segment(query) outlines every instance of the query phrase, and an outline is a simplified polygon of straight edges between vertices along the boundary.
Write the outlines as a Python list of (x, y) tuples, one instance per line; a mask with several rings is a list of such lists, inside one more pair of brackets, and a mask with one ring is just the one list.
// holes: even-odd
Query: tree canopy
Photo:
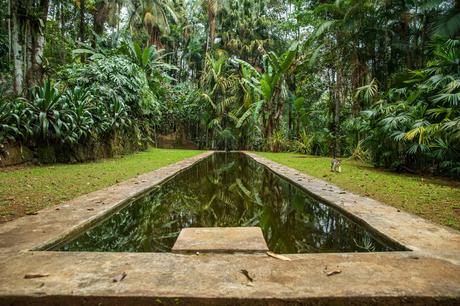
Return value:
[(116, 133), (121, 134), (142, 146), (155, 143), (157, 133), (178, 135), (193, 141), (201, 148), (291, 151), (336, 157), (344, 156), (403, 171), (435, 173), (456, 176), (460, 175), (460, 0), (424, 0), (237, 0), (0, 0), (2, 26), (0, 32), (0, 91), (0, 144), (19, 143), (36, 148), (44, 143), (55, 146), (81, 146)]

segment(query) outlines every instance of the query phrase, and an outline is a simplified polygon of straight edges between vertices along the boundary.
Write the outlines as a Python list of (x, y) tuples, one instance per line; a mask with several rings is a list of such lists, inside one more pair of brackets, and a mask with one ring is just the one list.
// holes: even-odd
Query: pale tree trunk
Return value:
[(336, 75), (335, 96), (334, 122), (334, 128), (335, 140), (333, 157), (335, 158), (340, 155), (340, 120), (341, 102), (343, 97), (342, 94), (343, 76), (343, 72), (341, 68), (340, 67), (336, 73)]
[(24, 61), (23, 68), (24, 68), (25, 86), (24, 90), (26, 90), (28, 86), (32, 85), (30, 84), (32, 77), (32, 70), (31, 72), (32, 64), (32, 51), (34, 47), (33, 47), (31, 31), (31, 27), (30, 23), (28, 19), (24, 20), (23, 42)]
[(8, 34), (8, 64), (10, 64), (12, 60), (12, 56), (11, 41), (11, 0), (8, 0), (8, 16), (7, 20)]
[(85, 39), (85, 0), (80, 0), (79, 21), (79, 34), (80, 42), (83, 43)]
[(207, 51), (211, 50), (214, 43), (216, 30), (216, 24), (217, 4), (217, 0), (206, 0), (207, 11), (208, 15), (209, 31), (207, 41), (206, 51)]
[[(41, 82), (43, 77), (43, 52), (45, 40), (44, 35), (44, 25), (45, 27), (48, 12), (49, 0), (40, 0), (38, 6), (34, 7), (30, 1), (25, 1), (13, 0), (11, 3), (12, 28), (11, 41), (13, 54), (14, 70), (14, 92), (19, 95), (23, 94), (25, 90), (25, 85), (32, 86)], [(31, 11), (36, 11), (40, 12), (39, 18), (42, 22), (35, 22), (29, 15)]]
[(23, 70), (23, 47), (21, 41), (21, 23), (20, 18), (18, 12), (18, 7), (19, 3), (13, 0), (11, 4), (11, 8), (12, 34), (11, 34), (14, 69), (14, 92), (19, 95), (23, 92), (24, 75)]
[[(80, 0), (79, 17), (79, 39), (82, 44), (84, 43), (85, 39), (85, 0)], [(84, 62), (85, 60), (85, 55), (83, 54), (81, 54), (80, 58), (81, 62)]]
[(33, 51), (33, 70), (34, 74), (33, 77), (35, 83), (41, 83), (43, 79), (43, 58), (45, 42), (45, 38), (44, 34), (46, 26), (46, 23), (48, 15), (49, 4), (49, 0), (40, 0), (40, 7), (41, 15), (40, 19), (43, 21), (39, 25), (39, 30), (35, 34), (36, 39), (35, 48)]
[(64, 37), (65, 29), (65, 15), (64, 11), (65, 9), (64, 4), (60, 3), (59, 5), (60, 9), (59, 15), (60, 23), (61, 35), (63, 35)]

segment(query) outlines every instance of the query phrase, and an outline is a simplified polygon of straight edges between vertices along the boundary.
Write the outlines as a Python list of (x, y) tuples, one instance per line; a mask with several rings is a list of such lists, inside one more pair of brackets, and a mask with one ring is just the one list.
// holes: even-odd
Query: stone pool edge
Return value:
[(349, 215), (360, 223), (381, 234), (412, 251), (414, 256), (420, 255), (433, 257), (449, 261), (460, 266), (460, 232), (444, 226), (435, 224), (429, 221), (373, 199), (350, 192), (325, 181), (262, 157), (253, 152), (242, 152), (277, 174), (298, 186), (306, 190), (313, 196)]
[[(277, 173), (338, 207), (342, 206), (356, 217), (377, 230), (414, 250), (410, 252), (317, 254), (288, 255), (293, 259), (288, 262), (262, 255), (218, 254), (184, 255), (169, 253), (113, 253), (30, 251), (50, 243), (107, 214), (113, 209), (121, 206), (129, 199), (146, 191), (213, 153), (206, 152), (199, 155), (107, 188), (41, 211), (35, 216), (28, 216), (0, 225), (0, 304), (14, 303), (63, 304), (73, 305), (105, 303), (119, 305), (173, 304), (190, 305), (200, 304), (213, 305), (322, 304), (351, 304), (398, 305), (408, 303), (419, 305), (454, 305), (460, 303), (460, 265), (457, 256), (460, 244), (454, 245), (460, 234), (408, 214), (399, 212), (416, 230), (406, 231), (403, 225), (385, 221), (385, 213), (390, 211), (392, 217), (396, 209), (366, 198), (355, 195), (249, 152), (245, 153)], [(247, 269), (255, 281), (250, 284), (240, 269)], [(122, 282), (113, 282), (113, 278), (124, 272), (128, 274)], [(73, 218), (61, 220), (63, 212), (72, 214)], [(417, 242), (425, 233), (430, 235), (428, 241)], [(24, 279), (26, 274), (42, 275), (36, 278)], [(335, 275), (327, 276), (330, 271), (341, 271)], [(28, 230), (20, 229), (25, 225)]]
[(213, 151), (207, 151), (180, 161), (140, 175), (108, 187), (80, 196), (69, 201), (40, 210), (36, 214), (22, 217), (5, 223), (0, 224), (0, 253), (22, 252), (33, 250), (44, 250), (85, 230), (103, 219), (133, 200), (145, 194), (153, 188), (213, 154)]

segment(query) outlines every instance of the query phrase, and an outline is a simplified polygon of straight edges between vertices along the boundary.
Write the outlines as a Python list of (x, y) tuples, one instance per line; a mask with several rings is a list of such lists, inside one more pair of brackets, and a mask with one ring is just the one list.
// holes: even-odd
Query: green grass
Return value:
[(452, 180), (434, 177), (424, 177), (416, 175), (402, 174), (382, 170), (354, 161), (342, 160), (342, 173), (330, 173), (330, 158), (309, 156), (293, 153), (263, 153), (257, 152), (257, 154), (305, 173), (330, 182), (338, 186), (356, 193), (370, 197), (390, 205), (433, 221), (456, 229), (460, 228), (460, 182)]
[(61, 164), (45, 166), (15, 167), (0, 169), (0, 222), (10, 220), (21, 216), (27, 213), (32, 213), (50, 205), (54, 205), (86, 193), (101, 189), (143, 173), (157, 169), (161, 167), (198, 154), (202, 152), (195, 150), (149, 149), (149, 150), (118, 158), (107, 159), (96, 162), (80, 164)]
[[(201, 151), (192, 150), (160, 149), (150, 149), (150, 150), (118, 158), (102, 160), (97, 162), (81, 164), (62, 164), (46, 166), (18, 167), (13, 167), (0, 170), (0, 221), (7, 221), (41, 209), (114, 184), (138, 175), (198, 154)], [(330, 173), (330, 158), (308, 156), (292, 153), (256, 153), (262, 156), (296, 169), (307, 174), (326, 180), (343, 188), (372, 198), (439, 223), (458, 229), (460, 225), (460, 182), (446, 179), (394, 173), (377, 169), (355, 161), (342, 161), (342, 174)]]

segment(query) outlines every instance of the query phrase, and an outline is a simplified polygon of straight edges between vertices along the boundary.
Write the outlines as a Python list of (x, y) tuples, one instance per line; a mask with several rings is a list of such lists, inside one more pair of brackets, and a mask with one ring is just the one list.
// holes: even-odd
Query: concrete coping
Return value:
[(460, 233), (371, 199), (348, 192), (326, 182), (248, 152), (246, 154), (274, 172), (306, 190), (319, 199), (351, 216), (360, 223), (413, 251), (370, 253), (305, 254), (284, 254), (292, 260), (284, 261), (261, 253), (247, 254), (231, 254), (211, 253), (188, 255), (173, 253), (61, 252), (41, 251), (86, 229), (135, 198), (144, 194), (157, 185), (212, 154), (212, 152), (205, 153), (139, 176), (112, 186), (42, 210), (35, 215), (23, 217), (0, 225), (0, 304), (75, 305), (162, 305), (166, 304), (185, 305), (269, 305), (295, 304), (374, 305), (397, 305), (410, 303), (414, 305), (460, 305)]

